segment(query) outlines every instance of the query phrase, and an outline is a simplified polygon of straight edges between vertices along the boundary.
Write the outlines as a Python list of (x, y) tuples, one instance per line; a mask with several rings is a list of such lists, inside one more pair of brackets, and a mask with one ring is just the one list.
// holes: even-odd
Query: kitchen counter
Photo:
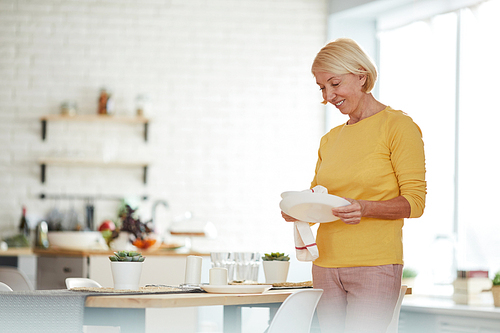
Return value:
[[(105, 256), (113, 254), (114, 250), (71, 250), (60, 248), (54, 247), (50, 247), (47, 249), (33, 249), (32, 251), (34, 255), (41, 256), (54, 256), (77, 257), (81, 257), (96, 256), (100, 255)], [(161, 249), (149, 250), (136, 250), (144, 255), (142, 256), (183, 256), (193, 255), (202, 256), (209, 256), (211, 253), (191, 252), (184, 252), (173, 250), (159, 248)]]
[(444, 298), (424, 297), (413, 295), (413, 296), (404, 298), (402, 308), (404, 311), (413, 312), (421, 312), (446, 315), (472, 316), (476, 317), (497, 319), (500, 320), (500, 307), (493, 307), (493, 300), (491, 304), (477, 305), (468, 305), (456, 304), (452, 299)]
[(11, 257), (22, 256), (33, 255), (33, 252), (31, 248), (26, 247), (22, 247), (20, 248), (8, 248), (10, 249), (4, 251), (0, 251), (0, 256), (6, 256)]
[[(31, 255), (42, 256), (55, 256), (78, 257), (85, 257), (95, 255), (112, 255), (115, 250), (71, 250), (55, 247), (51, 247), (47, 249), (31, 248), (10, 248), (4, 251), (0, 251), (0, 256), (7, 257), (27, 256)], [(209, 256), (211, 253), (206, 253), (193, 251), (189, 252), (182, 252), (172, 249), (161, 249), (150, 250), (137, 250), (145, 256), (186, 256), (190, 255), (205, 256)]]
[(491, 304), (477, 305), (465, 305), (457, 304), (450, 298), (428, 297), (414, 295), (404, 298), (400, 314), (399, 333), (419, 333), (423, 332), (430, 333), (447, 332), (451, 333), (466, 332), (483, 332), (500, 333), (500, 308), (493, 306), (493, 302), (491, 299)]

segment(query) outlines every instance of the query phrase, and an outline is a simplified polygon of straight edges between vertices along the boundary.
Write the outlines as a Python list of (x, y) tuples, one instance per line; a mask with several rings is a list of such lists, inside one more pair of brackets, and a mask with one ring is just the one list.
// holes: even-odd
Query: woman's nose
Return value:
[(336, 96), (336, 95), (332, 89), (328, 89), (326, 92), (326, 98), (324, 98), (328, 101), (333, 101)]

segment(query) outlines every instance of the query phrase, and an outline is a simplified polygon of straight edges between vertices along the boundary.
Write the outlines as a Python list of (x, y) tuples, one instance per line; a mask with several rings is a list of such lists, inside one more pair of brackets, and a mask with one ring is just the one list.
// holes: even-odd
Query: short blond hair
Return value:
[(366, 75), (366, 81), (362, 88), (365, 93), (369, 93), (374, 87), (377, 77), (377, 70), (373, 61), (354, 40), (347, 38), (340, 38), (327, 44), (319, 51), (315, 58), (311, 69), (313, 74), (323, 72), (340, 75), (345, 74)]

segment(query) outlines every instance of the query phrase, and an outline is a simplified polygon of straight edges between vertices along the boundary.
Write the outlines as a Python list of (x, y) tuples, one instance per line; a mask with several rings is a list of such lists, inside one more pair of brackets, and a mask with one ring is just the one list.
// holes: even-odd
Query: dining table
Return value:
[[(188, 291), (172, 292), (114, 292), (110, 293), (67, 290), (67, 289), (0, 292), (0, 322), (6, 331), (21, 333), (43, 332), (58, 333), (82, 332), (83, 326), (97, 326), (120, 327), (120, 333), (139, 333), (146, 332), (146, 309), (157, 308), (157, 309), (191, 307), (214, 306), (223, 306), (223, 332), (238, 333), (242, 332), (242, 307), (265, 307), (270, 309), (270, 321), (279, 307), (289, 296), (301, 288), (292, 288), (269, 290), (257, 293), (225, 293), (205, 292), (199, 288)], [(166, 320), (164, 329), (168, 331), (169, 324)]]
[[(160, 294), (124, 295), (86, 296), (83, 323), (87, 325), (106, 326), (120, 326), (120, 332), (145, 332), (146, 315), (146, 308), (167, 308), (213, 306), (223, 306), (223, 333), (240, 333), (242, 329), (242, 307), (265, 307), (270, 309), (270, 321), (281, 304), (294, 292), (301, 289), (282, 289), (280, 290), (270, 290), (263, 293), (179, 293)], [(168, 329), (168, 322), (164, 326)]]
[[(272, 288), (264, 292), (254, 293), (228, 293), (206, 292), (197, 287), (188, 291), (139, 293), (135, 292), (115, 292), (109, 293), (68, 290), (64, 289), (50, 290), (20, 291), (0, 292), (0, 322), (2, 326), (2, 331), (21, 333), (43, 332), (52, 333), (69, 333), (76, 332), (81, 333), (84, 325), (91, 326), (109, 326), (120, 327), (120, 333), (141, 333), (146, 332), (146, 309), (157, 308), (157, 309), (191, 307), (216, 306), (223, 306), (223, 333), (242, 333), (242, 308), (249, 307), (262, 307), (269, 308), (269, 322), (281, 305), (291, 294), (304, 288)], [(169, 322), (165, 321), (165, 331), (168, 331)], [(406, 294), (412, 294), (411, 288), (407, 288)]]

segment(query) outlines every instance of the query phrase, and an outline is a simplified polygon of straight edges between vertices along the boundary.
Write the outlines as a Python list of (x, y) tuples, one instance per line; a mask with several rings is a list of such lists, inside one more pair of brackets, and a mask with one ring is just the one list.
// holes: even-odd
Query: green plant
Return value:
[(289, 256), (284, 253), (274, 252), (276, 253), (271, 253), (269, 254), (265, 253), (265, 254), (262, 258), (263, 261), (288, 261), (290, 260)]
[(500, 270), (499, 273), (498, 271), (492, 281), (493, 285), (498, 286), (496, 285), (500, 285)]
[(142, 262), (146, 259), (141, 255), (143, 254), (133, 251), (119, 251), (113, 253), (115, 254), (109, 257), (110, 261), (115, 262)]
[(419, 273), (415, 270), (410, 268), (405, 268), (403, 269), (402, 278), (404, 279), (411, 278), (415, 278), (418, 274)]

